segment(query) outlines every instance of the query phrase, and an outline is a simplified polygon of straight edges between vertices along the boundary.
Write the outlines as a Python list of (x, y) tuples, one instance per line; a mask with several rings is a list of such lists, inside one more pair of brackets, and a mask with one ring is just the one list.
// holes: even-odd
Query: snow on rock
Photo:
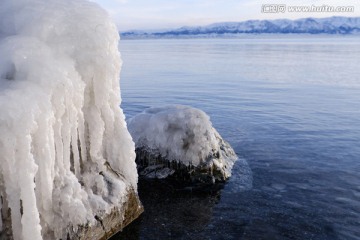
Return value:
[(81, 0), (2, 0), (0, 4), (0, 179), (0, 187), (2, 214), (1, 228), (8, 238), (12, 233), (14, 240), (65, 239), (69, 232), (77, 233), (78, 226), (94, 226), (99, 224), (94, 217), (101, 218), (114, 211), (115, 206), (121, 210), (131, 192), (137, 194), (137, 176), (135, 160), (135, 146), (127, 129), (123, 112), (119, 107), (121, 101), (120, 96), (119, 77), (121, 62), (118, 50), (118, 32), (105, 11), (92, 2)]
[(177, 105), (148, 109), (130, 119), (128, 123), (128, 127), (136, 146), (138, 168), (141, 175), (151, 178), (166, 178), (170, 176), (174, 176), (195, 183), (213, 183), (216, 181), (223, 181), (231, 176), (231, 169), (237, 157), (234, 151), (228, 143), (223, 140), (217, 131), (213, 128), (208, 115), (201, 110), (186, 106)]

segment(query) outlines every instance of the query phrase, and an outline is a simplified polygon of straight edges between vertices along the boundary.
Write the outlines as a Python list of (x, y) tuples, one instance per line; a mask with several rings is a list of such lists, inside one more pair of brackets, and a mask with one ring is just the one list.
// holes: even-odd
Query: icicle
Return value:
[[(121, 62), (117, 46), (119, 38), (117, 30), (106, 13), (94, 3), (83, 0), (2, 0), (0, 4), (0, 110), (0, 192), (6, 196), (11, 212), (13, 236), (15, 240), (26, 239), (36, 240), (44, 238), (53, 239), (66, 238), (69, 225), (75, 228), (79, 225), (93, 224), (95, 214), (110, 212), (114, 205), (123, 203), (128, 189), (136, 189), (137, 179), (134, 144), (126, 127), (125, 118), (119, 106), (121, 102), (120, 96), (119, 77)], [(107, 169), (106, 163), (110, 166), (113, 172), (122, 176), (118, 179), (107, 176), (112, 181), (111, 192), (100, 173)]]

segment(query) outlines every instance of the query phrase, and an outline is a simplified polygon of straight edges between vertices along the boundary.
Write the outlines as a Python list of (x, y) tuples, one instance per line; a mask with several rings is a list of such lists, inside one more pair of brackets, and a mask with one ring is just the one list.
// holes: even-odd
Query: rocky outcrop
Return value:
[[(78, 226), (69, 226), (68, 230), (67, 239), (76, 240), (104, 240), (108, 239), (113, 235), (120, 231), (138, 217), (144, 210), (136, 191), (133, 189), (127, 189), (127, 196), (124, 204), (120, 204), (116, 206), (114, 206), (110, 213), (103, 213), (102, 215), (98, 215), (94, 216), (95, 224), (89, 224)], [(3, 205), (1, 210), (1, 214), (3, 225), (3, 231), (0, 232), (0, 240), (10, 240), (14, 239), (13, 236), (11, 224), (11, 210), (8, 206), (7, 201), (4, 197), (2, 200)], [(48, 234), (49, 239), (53, 239), (54, 236), (49, 236)]]
[(102, 240), (106, 240), (115, 234), (120, 231), (134, 220), (143, 212), (143, 208), (136, 193), (133, 189), (129, 189), (126, 202), (123, 206), (119, 207), (118, 206), (114, 207), (110, 213), (102, 216), (93, 216), (97, 221), (95, 225), (91, 226), (83, 226), (79, 227), (77, 231), (71, 230), (69, 232), (68, 238), (74, 240), (86, 240), (93, 239)]
[(213, 127), (208, 116), (200, 110), (185, 106), (169, 106), (167, 107), (149, 109), (142, 113), (132, 118), (129, 122), (129, 130), (132, 135), (136, 145), (136, 151), (137, 155), (136, 159), (139, 175), (145, 178), (149, 178), (166, 179), (179, 182), (187, 186), (198, 187), (202, 187), (214, 184), (218, 182), (223, 182), (231, 176), (231, 169), (237, 157), (233, 149), (220, 135)]
[(138, 177), (135, 161), (135, 146), (127, 129), (124, 114), (120, 107), (121, 101), (119, 79), (121, 67), (120, 53), (118, 49), (119, 37), (116, 26), (109, 15), (94, 2), (85, 0), (2, 0), (0, 6), (0, 189), (0, 207), (2, 211), (0, 230), (3, 238), (19, 240), (76, 239), (104, 239), (120, 229), (140, 213), (142, 207), (136, 197)]
[(197, 166), (191, 165), (192, 164), (187, 165), (178, 160), (170, 160), (160, 154), (158, 150), (151, 149), (144, 147), (137, 148), (136, 151), (137, 156), (136, 161), (138, 167), (139, 177), (163, 179), (167, 178), (171, 180), (182, 182), (186, 185), (200, 186), (212, 184), (219, 182), (223, 182), (229, 178), (233, 162), (236, 158), (236, 154), (230, 145), (222, 139), (220, 135), (216, 132), (216, 136), (219, 142), (220, 149), (212, 149), (207, 158)]

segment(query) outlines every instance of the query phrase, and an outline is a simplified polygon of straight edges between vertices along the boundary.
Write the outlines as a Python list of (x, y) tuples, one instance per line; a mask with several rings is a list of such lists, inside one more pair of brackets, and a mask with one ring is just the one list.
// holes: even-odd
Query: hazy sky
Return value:
[[(293, 19), (305, 17), (347, 16), (360, 16), (360, 0), (260, 0), (93, 0), (109, 11), (115, 20), (118, 26), (120, 31), (135, 29), (156, 29), (169, 28), (193, 25), (203, 25), (216, 22), (231, 21), (240, 21), (252, 19), (265, 19), (288, 18)], [(261, 5), (271, 3), (301, 6), (309, 6), (313, 5), (318, 6), (324, 5), (335, 6), (355, 6), (355, 13), (279, 13), (275, 14), (261, 13)]]

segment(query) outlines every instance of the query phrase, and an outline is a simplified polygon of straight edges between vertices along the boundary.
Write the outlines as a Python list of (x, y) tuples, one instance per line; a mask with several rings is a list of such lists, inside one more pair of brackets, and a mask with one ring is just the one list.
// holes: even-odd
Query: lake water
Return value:
[[(124, 233), (117, 235), (116, 239), (360, 239), (360, 37), (286, 37), (274, 36), (267, 38), (254, 37), (240, 39), (144, 40), (133, 40), (121, 41), (120, 46), (123, 62), (121, 81), (122, 106), (128, 118), (150, 107), (172, 104), (182, 104), (200, 108), (209, 115), (214, 126), (219, 132), (234, 148), (240, 159), (233, 170), (233, 177), (216, 196), (200, 196), (190, 193), (176, 193), (172, 190), (149, 190), (149, 186), (138, 186), (146, 211), (141, 218), (125, 229)], [(163, 189), (155, 184), (153, 188)]]

